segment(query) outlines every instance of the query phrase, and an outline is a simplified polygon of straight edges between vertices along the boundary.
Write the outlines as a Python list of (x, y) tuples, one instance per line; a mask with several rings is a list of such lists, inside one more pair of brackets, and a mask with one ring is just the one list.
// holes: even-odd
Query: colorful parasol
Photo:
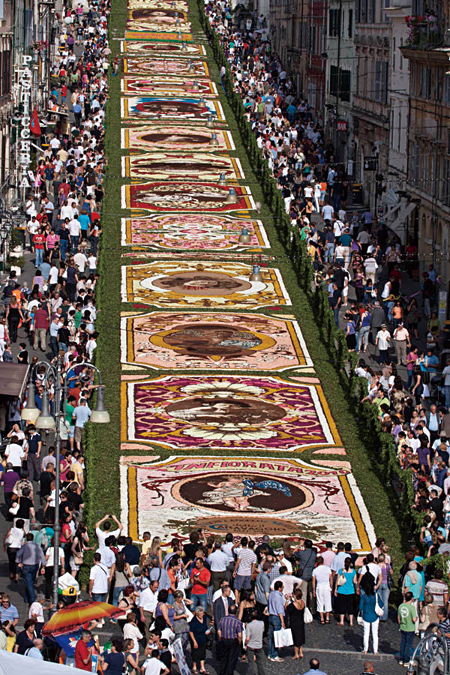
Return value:
[(123, 610), (104, 602), (86, 601), (75, 603), (56, 612), (44, 626), (42, 630), (42, 634), (56, 636), (74, 632), (81, 627), (91, 621), (117, 617), (123, 614)]

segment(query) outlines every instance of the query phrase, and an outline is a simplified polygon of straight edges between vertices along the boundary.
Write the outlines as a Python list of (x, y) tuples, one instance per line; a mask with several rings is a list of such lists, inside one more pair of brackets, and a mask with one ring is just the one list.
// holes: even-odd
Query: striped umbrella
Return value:
[(123, 614), (124, 610), (104, 602), (88, 601), (84, 601), (75, 603), (57, 611), (45, 625), (42, 630), (42, 634), (56, 636), (77, 631), (81, 627), (91, 621), (98, 620), (105, 618), (114, 618)]

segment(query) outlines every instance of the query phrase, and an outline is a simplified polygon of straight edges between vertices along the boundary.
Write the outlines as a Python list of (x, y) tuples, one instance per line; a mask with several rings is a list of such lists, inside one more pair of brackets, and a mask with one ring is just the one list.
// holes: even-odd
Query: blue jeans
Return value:
[(65, 240), (60, 240), (60, 249), (61, 257), (62, 261), (65, 261), (66, 257), (67, 250), (69, 242), (68, 241), (68, 240), (63, 239)]
[(401, 631), (400, 656), (400, 661), (406, 663), (410, 661), (412, 653), (412, 650), (415, 632), (413, 631), (405, 631)]
[(388, 617), (388, 603), (390, 594), (390, 590), (388, 584), (382, 583), (378, 589), (378, 593), (383, 603), (384, 613), (382, 617), (380, 617), (380, 621), (387, 621)]
[(191, 600), (193, 601), (191, 607), (190, 605), (190, 609), (192, 612), (194, 611), (196, 606), (198, 605), (202, 607), (205, 611), (206, 613), (207, 609), (207, 593), (201, 594), (195, 594), (191, 593)]
[(324, 259), (325, 257), (325, 263), (330, 263), (334, 260), (335, 244), (333, 243), (327, 243), (326, 245)]
[(108, 593), (92, 593), (92, 600), (96, 602), (106, 602), (108, 595)]
[(279, 616), (271, 615), (269, 617), (269, 632), (268, 655), (269, 658), (274, 658), (278, 656), (278, 652), (275, 647), (274, 636), (274, 632), (281, 629), (281, 620)]
[(71, 250), (72, 253), (77, 252), (79, 240), (79, 236), (70, 236)]
[(35, 266), (38, 267), (42, 264), (43, 260), (43, 253), (44, 253), (43, 249), (40, 249), (36, 248), (35, 251), (36, 260), (35, 261)]
[(361, 347), (364, 338), (365, 349), (367, 349), (368, 345), (370, 326), (362, 326), (360, 329), (358, 336), (357, 349), (358, 352), (361, 351)]
[(339, 313), (340, 309), (339, 307), (333, 310), (334, 314), (334, 318), (336, 326), (339, 327)]
[(30, 605), (35, 601), (35, 592), (34, 585), (36, 578), (37, 573), (39, 569), (39, 565), (23, 565), (22, 569), (22, 573), (25, 585), (25, 593), (26, 599)]
[(113, 602), (112, 604), (117, 607), (119, 602), (119, 596), (122, 591), (126, 588), (126, 586), (122, 587), (118, 586), (115, 586), (113, 592)]
[(445, 405), (448, 409), (450, 406), (450, 386), (448, 385), (444, 385), (443, 390), (444, 388), (445, 400)]

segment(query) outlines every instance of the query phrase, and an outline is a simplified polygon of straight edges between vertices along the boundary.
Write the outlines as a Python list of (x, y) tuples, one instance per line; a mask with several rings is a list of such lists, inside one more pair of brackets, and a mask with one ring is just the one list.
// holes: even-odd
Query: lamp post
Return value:
[[(61, 425), (64, 414), (62, 408), (66, 401), (68, 384), (62, 368), (62, 358), (59, 354), (55, 366), (43, 361), (36, 363), (32, 369), (28, 389), (27, 403), (22, 412), (21, 418), (25, 421), (34, 422), (37, 429), (55, 431), (56, 464), (55, 471), (55, 508), (54, 531), (54, 565), (53, 588), (53, 604), (56, 612), (58, 600), (59, 554), (58, 554), (60, 538), (60, 502), (59, 497), (60, 483)], [(90, 420), (95, 423), (109, 423), (110, 417), (104, 405), (104, 387), (99, 369), (92, 364), (83, 362), (80, 366), (87, 365), (98, 373), (100, 382), (98, 387), (96, 409), (92, 412)], [(43, 382), (44, 388), (42, 396), (42, 411), (37, 408), (35, 402), (35, 390), (32, 377), (38, 366), (44, 366), (45, 374)], [(55, 389), (54, 408), (54, 414), (50, 411), (47, 387), (50, 378), (54, 380)]]

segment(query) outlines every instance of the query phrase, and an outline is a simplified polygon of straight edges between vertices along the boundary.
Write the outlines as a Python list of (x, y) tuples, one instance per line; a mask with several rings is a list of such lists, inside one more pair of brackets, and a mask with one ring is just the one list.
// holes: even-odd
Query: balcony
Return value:
[(442, 46), (444, 34), (435, 15), (431, 14), (427, 16), (419, 16), (417, 15), (405, 17), (405, 21), (407, 24), (409, 31), (408, 39), (405, 46), (406, 49), (423, 50), (431, 49)]

